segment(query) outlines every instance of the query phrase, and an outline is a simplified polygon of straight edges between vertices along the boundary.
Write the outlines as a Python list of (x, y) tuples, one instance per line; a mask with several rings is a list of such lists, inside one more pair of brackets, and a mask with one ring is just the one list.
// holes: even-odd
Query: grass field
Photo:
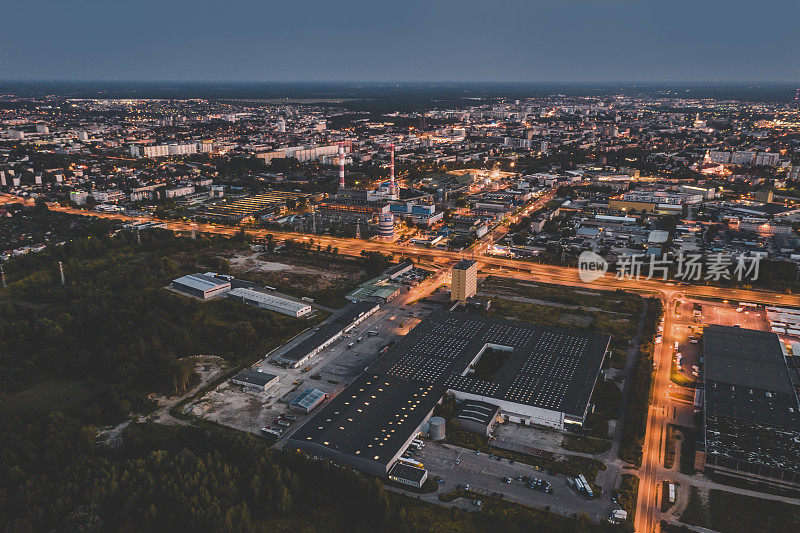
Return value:
[(561, 447), (567, 450), (592, 454), (598, 454), (608, 451), (611, 447), (611, 440), (609, 439), (587, 436), (565, 435), (561, 443)]
[[(493, 316), (522, 320), (542, 325), (581, 330), (588, 330), (612, 336), (612, 346), (620, 350), (628, 347), (630, 341), (636, 334), (641, 314), (644, 307), (644, 300), (637, 295), (620, 291), (589, 291), (585, 289), (560, 286), (489, 276), (480, 285), (479, 290), (492, 296), (492, 305), (489, 314)], [(621, 357), (621, 365), (625, 362)]]
[(79, 381), (72, 381), (53, 379), (36, 383), (24, 390), (12, 394), (0, 400), (0, 417), (4, 414), (22, 414), (28, 417), (39, 417), (44, 416), (57, 406), (60, 411), (73, 415), (78, 413), (95, 399), (95, 392), (87, 388)]
[(740, 533), (752, 531), (762, 533), (780, 533), (800, 530), (800, 506), (713, 489), (709, 493), (707, 500), (702, 498), (696, 488), (692, 487), (689, 504), (681, 517), (682, 521), (688, 524), (711, 528), (722, 533)]

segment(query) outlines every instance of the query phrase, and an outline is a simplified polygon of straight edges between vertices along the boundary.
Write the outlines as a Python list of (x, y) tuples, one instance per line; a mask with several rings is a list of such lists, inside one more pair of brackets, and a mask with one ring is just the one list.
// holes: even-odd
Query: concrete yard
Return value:
[[(477, 455), (474, 451), (446, 444), (442, 444), (426, 441), (424, 447), (414, 455), (414, 459), (421, 461), (431, 476), (439, 476), (445, 482), (440, 485), (440, 492), (447, 492), (457, 489), (459, 485), (470, 484), (470, 490), (489, 495), (499, 492), (506, 499), (528, 506), (550, 510), (561, 514), (570, 515), (585, 512), (594, 519), (607, 518), (613, 509), (619, 508), (611, 502), (609, 493), (592, 501), (568, 486), (565, 475), (552, 476), (527, 464), (516, 462), (512, 464), (507, 460), (496, 460), (483, 453)], [(515, 480), (519, 476), (537, 477), (551, 483), (553, 492), (549, 494), (530, 489), (522, 482)], [(512, 481), (509, 485), (503, 481), (508, 476)]]
[[(435, 307), (423, 304), (407, 305), (408, 297), (404, 294), (393, 301), (382, 305), (378, 311), (359, 324), (354, 329), (312, 358), (306, 365), (296, 369), (280, 366), (273, 362), (283, 353), (313, 334), (314, 330), (310, 328), (268, 354), (252, 368), (279, 376), (279, 383), (264, 392), (245, 391), (240, 387), (227, 381), (186, 406), (185, 412), (240, 430), (258, 434), (263, 427), (281, 428), (275, 424), (275, 419), (288, 412), (288, 403), (307, 388), (316, 388), (334, 397), (380, 355), (382, 349), (393, 340), (406, 333)], [(279, 445), (298, 428), (303, 424), (308, 415), (292, 411), (298, 418), (289, 428), (285, 428)], [(377, 335), (368, 335), (367, 331), (375, 331)]]

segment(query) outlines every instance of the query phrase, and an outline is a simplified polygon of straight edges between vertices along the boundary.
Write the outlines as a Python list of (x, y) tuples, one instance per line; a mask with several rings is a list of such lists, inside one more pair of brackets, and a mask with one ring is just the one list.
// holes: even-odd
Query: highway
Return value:
[[(576, 268), (535, 263), (519, 260), (486, 256), (476, 251), (456, 252), (376, 241), (370, 241), (250, 228), (243, 228), (248, 233), (260, 239), (271, 233), (275, 239), (313, 240), (324, 247), (331, 245), (344, 255), (359, 256), (362, 250), (373, 250), (421, 260), (430, 260), (442, 268), (431, 279), (404, 297), (408, 301), (419, 298), (432, 290), (435, 284), (446, 282), (448, 273), (446, 267), (451, 263), (466, 258), (478, 261), (483, 275), (489, 274), (529, 281), (583, 287), (596, 290), (623, 290), (661, 298), (664, 305), (665, 315), (663, 342), (657, 346), (654, 358), (657, 364), (643, 450), (643, 463), (639, 472), (640, 482), (634, 530), (640, 533), (659, 531), (658, 510), (660, 483), (657, 473), (662, 464), (670, 372), (671, 354), (669, 348), (674, 341), (674, 301), (676, 297), (723, 299), (800, 308), (800, 297), (772, 291), (733, 289), (702, 285), (684, 285), (658, 279), (621, 279), (609, 272), (595, 281), (585, 282), (580, 279)], [(130, 216), (118, 213), (103, 213), (52, 206), (51, 209), (72, 214), (119, 220), (127, 222), (157, 222), (172, 230), (185, 233), (196, 232), (232, 235), (243, 229), (238, 227)], [(0, 204), (23, 200), (9, 195), (0, 195)], [(505, 235), (501, 226), (494, 230), (488, 240)]]
[[(276, 240), (284, 239), (307, 240), (312, 238), (317, 245), (336, 247), (341, 255), (359, 256), (362, 250), (377, 251), (418, 259), (428, 259), (444, 265), (464, 258), (478, 261), (485, 272), (532, 281), (583, 287), (600, 290), (615, 290), (620, 289), (659, 297), (680, 292), (690, 297), (727, 299), (774, 305), (800, 306), (800, 297), (771, 291), (736, 289), (699, 285), (681, 285), (659, 279), (620, 279), (612, 273), (606, 273), (603, 277), (587, 283), (580, 280), (577, 269), (572, 267), (543, 264), (521, 260), (488, 256), (473, 252), (456, 252), (424, 247), (397, 244), (375, 240), (368, 241), (349, 238), (312, 235), (294, 232), (235, 227), (211, 224), (159, 219), (151, 216), (132, 216), (119, 213), (105, 213), (54, 206), (52, 210), (79, 215), (118, 220), (125, 222), (156, 222), (173, 231), (188, 233), (194, 232), (233, 235), (242, 230), (261, 239), (271, 233)], [(0, 204), (22, 199), (0, 194)], [(33, 202), (25, 201), (29, 205)]]

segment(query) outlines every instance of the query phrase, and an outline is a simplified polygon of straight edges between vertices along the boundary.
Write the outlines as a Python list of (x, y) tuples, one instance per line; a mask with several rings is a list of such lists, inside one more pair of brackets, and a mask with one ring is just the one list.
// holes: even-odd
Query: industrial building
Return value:
[(215, 273), (209, 273), (203, 274), (197, 273), (183, 276), (172, 281), (171, 286), (174, 290), (205, 300), (210, 298), (222, 296), (232, 289), (230, 281), (216, 277)]
[(313, 357), (359, 323), (379, 309), (379, 303), (362, 301), (347, 306), (344, 311), (317, 327), (312, 335), (277, 357), (276, 361), (287, 365), (296, 368), (304, 364)]
[(389, 278), (394, 279), (413, 270), (414, 266), (413, 262), (409, 261), (405, 261), (391, 267), (384, 271), (384, 274), (388, 276)]
[(478, 267), (476, 262), (462, 258), (452, 269), (451, 273), (452, 277), (451, 286), (451, 300), (454, 301), (466, 302), (468, 298), (474, 297), (477, 291), (477, 277)]
[(427, 470), (412, 465), (401, 461), (396, 461), (388, 473), (388, 478), (393, 481), (418, 488), (422, 487), (428, 476)]
[(775, 333), (725, 326), (711, 325), (704, 328), (703, 339), (704, 369), (704, 423), (702, 440), (698, 444), (696, 467), (706, 472), (782, 488), (800, 489), (800, 406), (791, 378), (783, 346)]
[(265, 391), (269, 388), (278, 383), (280, 377), (267, 373), (261, 372), (251, 369), (245, 369), (232, 378), (231, 381), (234, 384), (243, 386), (245, 388), (260, 391)]
[[(498, 417), (522, 424), (534, 424), (563, 429), (568, 425), (581, 426), (585, 419), (593, 390), (610, 342), (610, 336), (538, 326), (523, 322), (488, 318), (455, 312), (439, 311), (428, 316), (392, 347), (291, 437), (288, 446), (378, 475), (386, 475), (409, 444), (426, 427), (435, 406), (448, 393), (467, 406), (490, 405), (489, 411), (476, 416), (484, 428)], [(480, 375), (481, 357), (502, 357), (489, 366), (496, 368), (492, 376)]]
[(312, 312), (312, 307), (308, 304), (304, 302), (286, 297), (273, 293), (268, 293), (253, 289), (239, 287), (228, 292), (227, 297), (253, 306), (277, 312), (298, 318), (307, 315)]
[(197, 211), (198, 216), (207, 219), (238, 223), (259, 217), (277, 215), (285, 208), (289, 200), (297, 202), (306, 200), (310, 195), (291, 191), (272, 190), (259, 194), (222, 203), (208, 205)]
[(386, 476), (390, 468), (419, 433), (420, 428), (430, 417), (434, 407), (441, 397), (440, 391), (434, 385), (399, 378), (387, 375), (367, 372), (358, 377), (347, 387), (323, 407), (297, 431), (291, 436), (287, 448), (301, 449), (312, 455), (323, 457), (340, 464), (349, 464), (361, 470), (375, 475)]
[(461, 403), (455, 417), (458, 424), (459, 428), (470, 432), (488, 436), (494, 427), (496, 421), (500, 410), (499, 406), (485, 402), (468, 400)]
[(302, 392), (288, 404), (289, 408), (306, 413), (310, 413), (312, 411), (326, 399), (328, 395), (324, 392), (315, 388), (308, 388)]

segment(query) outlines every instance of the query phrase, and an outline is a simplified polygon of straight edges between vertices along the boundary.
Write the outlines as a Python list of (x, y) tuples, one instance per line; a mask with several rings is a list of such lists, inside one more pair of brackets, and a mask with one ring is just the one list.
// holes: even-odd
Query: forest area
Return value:
[(272, 449), (255, 436), (223, 429), (212, 425), (169, 427), (151, 424), (136, 425), (126, 429), (124, 444), (116, 450), (96, 445), (92, 428), (81, 426), (77, 420), (55, 412), (42, 422), (10, 429), (8, 420), (1, 422), (3, 435), (9, 436), (0, 460), (0, 528), (9, 533), (36, 531), (154, 531), (183, 530), (203, 532), (232, 531), (287, 531), (408, 532), (419, 531), (502, 532), (544, 531), (558, 533), (620, 531), (616, 525), (591, 523), (587, 517), (569, 518), (504, 502), (488, 505), (479, 513), (453, 508), (445, 508), (386, 490), (380, 481), (326, 461), (309, 459), (304, 455)]
[[(195, 364), (181, 359), (187, 356), (213, 353), (235, 364), (258, 355), (309, 326), (306, 319), (297, 319), (224, 300), (203, 302), (165, 290), (171, 279), (206, 268), (223, 270), (219, 252), (246, 245), (244, 236), (225, 238), (175, 238), (169, 232), (151, 231), (140, 235), (141, 243), (129, 232), (78, 239), (34, 256), (26, 256), (5, 265), (10, 284), (0, 295), (0, 413), (6, 400), (34, 385), (50, 390), (68, 385), (87, 398), (86, 404), (75, 404), (83, 419), (96, 424), (117, 420), (130, 412), (148, 409), (148, 393), (178, 394), (186, 391), (193, 379)], [(62, 261), (67, 282), (61, 286), (57, 262)]]

